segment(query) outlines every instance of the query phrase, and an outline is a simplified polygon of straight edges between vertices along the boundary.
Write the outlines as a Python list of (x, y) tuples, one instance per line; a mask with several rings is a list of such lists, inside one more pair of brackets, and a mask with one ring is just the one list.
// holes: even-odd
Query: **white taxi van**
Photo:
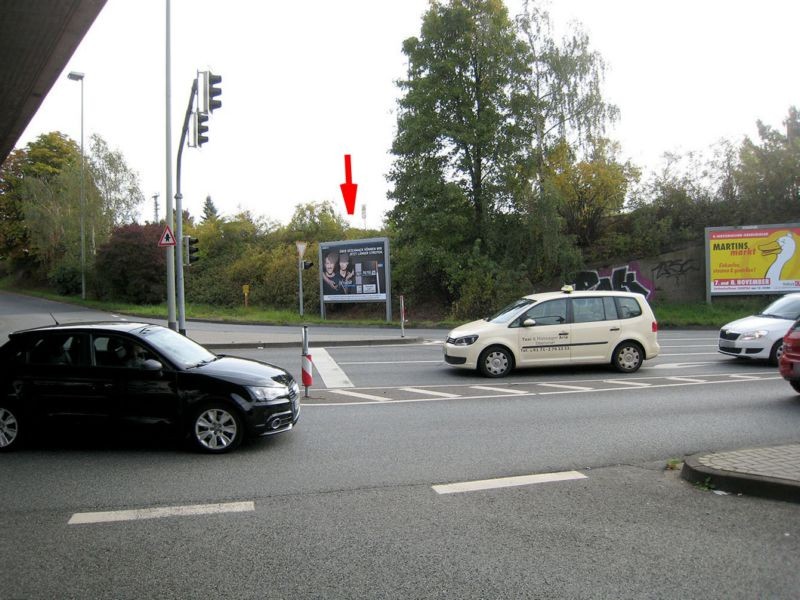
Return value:
[(611, 291), (575, 291), (568, 285), (560, 291), (529, 295), (517, 300), (490, 317), (460, 326), (449, 333), (444, 348), (444, 361), (453, 367), (476, 370), (488, 377), (503, 377), (516, 368), (553, 365), (609, 363), (622, 372), (631, 373), (637, 371), (644, 360), (656, 357), (660, 350), (657, 339), (658, 325), (652, 310), (643, 295), (634, 293)]

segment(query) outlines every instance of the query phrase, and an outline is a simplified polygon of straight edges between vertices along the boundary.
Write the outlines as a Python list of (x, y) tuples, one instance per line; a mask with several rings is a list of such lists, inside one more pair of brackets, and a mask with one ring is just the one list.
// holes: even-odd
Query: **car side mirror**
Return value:
[(157, 360), (153, 359), (146, 359), (142, 365), (143, 369), (150, 371), (159, 371), (163, 369), (162, 363)]
[(529, 318), (524, 320), (522, 324), (524, 328), (525, 327), (532, 327), (536, 325), (536, 321), (531, 318)]

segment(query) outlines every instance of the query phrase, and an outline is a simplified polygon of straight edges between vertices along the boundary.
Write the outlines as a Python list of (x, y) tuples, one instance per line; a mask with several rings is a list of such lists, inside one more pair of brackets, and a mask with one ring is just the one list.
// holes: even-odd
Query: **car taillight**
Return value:
[(652, 331), (653, 333), (657, 333), (658, 331), (658, 325), (657, 321), (653, 321), (652, 324)]

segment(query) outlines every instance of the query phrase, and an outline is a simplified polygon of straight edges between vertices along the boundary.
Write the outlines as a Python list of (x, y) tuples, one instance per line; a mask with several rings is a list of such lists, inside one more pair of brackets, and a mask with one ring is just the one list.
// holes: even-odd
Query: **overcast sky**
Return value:
[[(354, 226), (362, 226), (361, 205), (367, 206), (367, 226), (378, 227), (388, 209), (386, 176), (391, 164), (389, 149), (395, 132), (396, 80), (406, 75), (401, 41), (418, 33), (428, 0), (307, 0), (303, 2), (172, 0), (172, 125), (175, 153), (192, 80), (200, 69), (222, 74), (222, 106), (209, 120), (209, 142), (201, 148), (183, 151), (183, 206), (197, 217), (208, 194), (222, 214), (230, 216), (242, 209), (285, 224), (299, 203), (330, 200), (345, 214), (339, 186), (344, 180), (344, 154), (352, 154), (353, 181), (359, 185)], [(623, 155), (646, 170), (657, 168), (665, 151), (702, 151), (723, 138), (739, 143), (744, 135), (755, 136), (756, 119), (780, 128), (790, 106), (800, 104), (800, 38), (795, 31), (800, 20), (800, 1), (776, 0), (553, 0), (549, 7), (556, 28), (578, 19), (607, 63), (605, 97), (621, 109), (621, 121), (608, 133), (622, 144)], [(18, 143), (19, 148), (46, 131), (59, 130), (80, 142), (80, 84), (66, 79), (69, 71), (85, 72), (85, 138), (96, 132), (123, 152), (129, 166), (138, 172), (145, 197), (141, 220), (153, 220), (153, 194), (160, 194), (159, 216), (165, 215), (165, 0), (109, 0)], [(513, 17), (523, 0), (506, 0)]]

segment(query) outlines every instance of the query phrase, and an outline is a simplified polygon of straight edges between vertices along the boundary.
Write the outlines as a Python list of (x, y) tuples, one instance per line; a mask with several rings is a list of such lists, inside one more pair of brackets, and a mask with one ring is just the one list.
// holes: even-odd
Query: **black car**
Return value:
[(299, 388), (293, 377), (281, 368), (259, 361), (215, 355), (188, 338), (168, 328), (145, 323), (109, 322), (54, 325), (12, 333), (8, 342), (0, 348), (0, 361), (2, 393), (0, 397), (0, 451), (15, 449), (27, 435), (54, 423), (61, 430), (78, 424), (106, 428), (118, 425), (168, 425), (185, 435), (200, 452), (221, 453), (235, 449), (244, 438), (275, 434), (292, 429), (299, 417)]

